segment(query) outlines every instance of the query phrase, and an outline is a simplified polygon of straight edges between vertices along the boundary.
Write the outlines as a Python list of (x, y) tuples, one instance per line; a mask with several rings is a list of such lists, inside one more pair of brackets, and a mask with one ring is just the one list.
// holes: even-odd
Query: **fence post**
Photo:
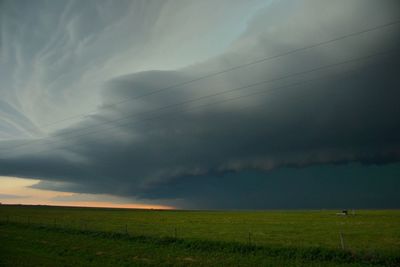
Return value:
[(344, 239), (342, 232), (340, 232), (340, 235), (341, 247), (344, 251), (345, 250), (345, 246)]
[(248, 242), (250, 246), (252, 243), (252, 233), (250, 232), (248, 232)]
[(177, 227), (175, 227), (174, 230), (174, 237), (176, 240), (177, 236)]

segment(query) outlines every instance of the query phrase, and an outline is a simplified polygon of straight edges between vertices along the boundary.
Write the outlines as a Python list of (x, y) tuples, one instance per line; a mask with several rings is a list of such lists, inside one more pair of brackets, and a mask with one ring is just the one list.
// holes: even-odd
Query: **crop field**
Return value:
[(309, 211), (173, 211), (58, 207), (36, 206), (15, 206), (1, 205), (0, 210), (0, 266), (193, 266), (381, 266), (400, 266), (400, 210), (356, 210), (354, 214), (350, 211), (348, 216), (337, 215), (335, 210)]

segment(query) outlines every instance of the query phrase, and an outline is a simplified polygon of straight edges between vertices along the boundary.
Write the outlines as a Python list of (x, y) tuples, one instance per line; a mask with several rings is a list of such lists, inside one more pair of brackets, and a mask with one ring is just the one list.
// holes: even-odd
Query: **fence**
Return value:
[[(213, 231), (209, 228), (206, 234), (202, 233), (194, 234), (192, 229), (186, 226), (163, 223), (163, 227), (158, 227), (150, 223), (130, 223), (124, 222), (101, 224), (98, 220), (58, 218), (50, 218), (44, 219), (28, 216), (7, 216), (0, 217), (0, 222), (5, 223), (12, 223), (25, 224), (50, 228), (91, 232), (124, 234), (130, 236), (140, 236), (182, 239), (195, 239), (204, 240), (202, 239), (221, 241), (233, 241), (254, 246), (270, 244), (272, 242), (266, 242), (267, 238), (264, 233), (249, 230), (245, 230), (232, 232), (222, 231)], [(341, 230), (337, 236), (337, 248), (344, 250), (350, 250), (345, 242), (345, 235)], [(229, 239), (223, 238), (223, 236), (231, 236)]]

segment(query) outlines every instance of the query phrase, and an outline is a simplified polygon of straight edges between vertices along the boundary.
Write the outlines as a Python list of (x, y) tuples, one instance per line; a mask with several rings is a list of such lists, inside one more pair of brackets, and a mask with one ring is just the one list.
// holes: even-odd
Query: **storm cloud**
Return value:
[[(5, 1), (6, 11), (2, 11), (2, 70), (14, 62), (14, 68), (7, 70), (11, 76), (2, 85), (1, 115), (0, 175), (41, 179), (36, 188), (82, 193), (109, 194), (185, 208), (273, 208), (398, 207), (400, 200), (396, 193), (400, 186), (400, 130), (399, 51), (400, 24), (387, 24), (399, 20), (400, 6), (396, 1), (253, 1), (244, 8), (240, 1), (215, 5), (214, 2), (123, 2), (111, 7), (110, 1), (81, 4), (70, 1), (64, 7), (46, 5), (48, 19), (64, 25), (48, 39), (45, 49), (26, 46), (22, 42), (40, 37), (21, 35), (29, 25), (28, 19), (13, 35), (9, 26), (21, 19), (21, 9)], [(297, 49), (375, 27), (380, 25), (387, 26), (297, 52), (275, 57)], [(201, 17), (193, 16), (185, 26), (191, 12), (207, 14), (214, 8), (224, 10), (225, 20), (212, 16), (205, 26)], [(211, 74), (260, 59), (270, 59), (216, 75)], [(71, 117), (74, 118), (48, 127), (43, 126)], [(96, 6), (96, 14), (87, 13), (92, 11), (91, 5)], [(39, 8), (32, 11), (42, 14), (43, 10)], [(188, 9), (175, 9), (182, 4)], [(151, 15), (144, 19), (142, 12)], [(88, 25), (86, 18), (94, 18)], [(14, 50), (14, 58), (7, 54)], [(198, 38), (203, 33), (207, 38)]]

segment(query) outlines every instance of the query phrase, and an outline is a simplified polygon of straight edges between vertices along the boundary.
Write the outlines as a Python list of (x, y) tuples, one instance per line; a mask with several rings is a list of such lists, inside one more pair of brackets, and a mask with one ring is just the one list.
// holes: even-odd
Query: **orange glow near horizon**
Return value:
[[(77, 194), (70, 192), (61, 192), (31, 188), (32, 185), (37, 184), (40, 180), (18, 178), (14, 177), (4, 177), (0, 176), (0, 202), (4, 204), (15, 204), (38, 205), (70, 206), (89, 207), (121, 208), (144, 209), (174, 209), (174, 207), (162, 205), (139, 203), (126, 203), (126, 199), (123, 203), (118, 202), (119, 198), (114, 196), (87, 194)], [(109, 201), (97, 200), (86, 200), (74, 201), (72, 197), (80, 195), (91, 196), (99, 196), (99, 198), (109, 198)], [(71, 198), (71, 201), (60, 201), (55, 199), (60, 197)]]

